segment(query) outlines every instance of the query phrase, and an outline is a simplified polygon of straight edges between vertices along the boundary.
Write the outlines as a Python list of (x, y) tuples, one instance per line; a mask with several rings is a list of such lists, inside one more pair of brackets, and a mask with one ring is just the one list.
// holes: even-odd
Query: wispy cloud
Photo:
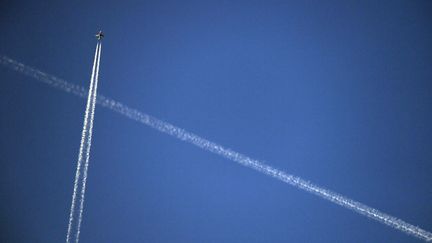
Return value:
[[(134, 120), (151, 127), (159, 131), (172, 136), (201, 148), (205, 150), (216, 154), (262, 173), (270, 176), (307, 192), (314, 194), (322, 198), (391, 227), (405, 233), (426, 241), (432, 241), (432, 233), (395, 217), (387, 214), (341, 195), (337, 193), (285, 172), (268, 165), (262, 161), (254, 159), (213, 142), (212, 142), (197, 135), (146, 114), (105, 96), (99, 95), (97, 98), (97, 103), (130, 119)], [(18, 62), (5, 56), (0, 56), (0, 63), (37, 80), (64, 91), (85, 98), (86, 90), (82, 87), (71, 84), (63, 80)]]

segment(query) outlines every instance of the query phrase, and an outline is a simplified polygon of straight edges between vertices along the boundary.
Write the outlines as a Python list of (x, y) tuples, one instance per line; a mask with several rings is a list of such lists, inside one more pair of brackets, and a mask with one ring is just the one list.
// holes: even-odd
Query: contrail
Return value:
[(80, 181), (82, 166), (83, 155), (86, 144), (88, 129), (88, 124), (89, 116), (91, 105), (91, 95), (92, 97), (94, 79), (98, 52), (98, 44), (96, 48), (93, 66), (92, 73), (90, 81), (90, 88), (88, 94), (87, 104), (86, 107), (82, 133), (81, 141), (80, 145), (76, 171), (74, 185), (70, 212), (66, 242), (70, 242), (71, 232), (72, 234), (72, 228), (74, 224), (75, 213), (76, 201), (77, 193), (79, 189), (81, 181)]
[[(170, 135), (208, 151), (216, 154), (267, 175), (273, 177), (298, 188), (316, 195), (322, 198), (384, 224), (412, 236), (416, 237), (425, 241), (432, 241), (432, 233), (414, 225), (353, 200), (332, 191), (319, 186), (303, 179), (287, 173), (273, 167), (259, 160), (256, 160), (203, 138), (195, 134), (153, 117), (123, 104), (105, 96), (99, 95), (97, 99), (97, 103), (104, 107), (112, 110), (134, 120), (149, 126), (159, 131)], [(84, 88), (67, 82), (54, 76), (45, 73), (16, 61), (5, 56), (1, 56), (0, 63), (10, 68), (63, 91), (74, 94), (81, 97), (85, 97), (86, 92)]]
[(100, 60), (101, 50), (101, 43), (98, 43), (99, 49), (98, 48), (97, 58), (96, 71), (93, 83), (94, 86), (92, 92), (88, 94), (91, 95), (91, 102), (89, 124), (87, 143), (86, 150), (86, 154), (83, 175), (81, 192), (80, 205), (78, 223), (76, 235), (76, 243), (78, 243), (79, 239), (81, 225), (84, 205), (85, 194), (88, 171), (89, 162), (92, 137), (93, 126), (95, 110), (97, 94), (98, 81), (99, 73)]
[[(101, 47), (98, 42), (96, 48), (89, 89), (83, 125), (82, 135), (81, 140), (78, 158), (73, 190), (71, 206), (69, 218), (66, 242), (69, 243), (71, 239), (71, 234), (73, 234), (73, 228), (75, 225), (74, 221), (76, 212), (76, 207), (77, 195), (79, 188), (81, 188), (80, 197), (80, 207), (78, 215), (78, 222), (76, 225), (75, 241), (79, 242), (79, 236), (82, 219), (85, 189), (90, 152), (93, 125), (95, 104), (96, 95), (97, 89), (100, 54)], [(83, 166), (83, 155), (85, 155), (85, 160)], [(83, 176), (81, 180), (81, 173), (83, 170)]]

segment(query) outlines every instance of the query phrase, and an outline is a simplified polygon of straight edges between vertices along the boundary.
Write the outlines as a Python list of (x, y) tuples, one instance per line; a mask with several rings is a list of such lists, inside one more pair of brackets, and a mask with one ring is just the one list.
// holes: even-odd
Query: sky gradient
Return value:
[[(347, 1), (312, 2), (240, 1), (125, 2), (107, 1), (84, 4), (7, 1), (0, 5), (0, 53), (82, 86), (88, 86), (95, 44), (94, 33), (101, 28), (106, 33), (101, 61), (99, 92), (211, 140), (342, 194), (428, 230), (432, 230), (431, 145), (432, 125), (432, 83), (432, 23), (430, 15), (432, 4), (427, 1), (368, 1), (360, 3)], [(165, 135), (100, 107), (96, 107), (95, 123), (81, 242), (420, 242), (414, 238), (297, 189)], [(0, 204), (1, 242), (64, 242), (85, 105), (85, 101), (59, 91), (0, 66), (1, 85), (0, 94), (1, 139)]]

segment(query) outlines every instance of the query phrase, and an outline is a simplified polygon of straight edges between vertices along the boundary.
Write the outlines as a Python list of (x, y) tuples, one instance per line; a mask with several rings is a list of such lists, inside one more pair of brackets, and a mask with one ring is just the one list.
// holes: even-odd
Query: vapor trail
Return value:
[[(89, 160), (93, 125), (95, 105), (98, 77), (101, 47), (98, 42), (96, 48), (91, 77), (85, 113), (81, 140), (78, 158), (73, 190), (72, 199), (67, 232), (66, 242), (69, 243), (74, 231), (75, 233), (75, 242), (78, 243), (82, 218), (86, 183), (88, 166)], [(79, 198), (80, 202), (80, 207), (78, 213), (78, 222), (76, 223), (75, 221), (77, 194), (80, 190)]]
[[(268, 165), (261, 161), (253, 159), (247, 156), (200, 137), (197, 135), (141, 112), (105, 96), (99, 95), (97, 99), (97, 103), (129, 118), (149, 126), (159, 131), (170, 135), (208, 151), (219, 155), (247, 167), (254, 169), (259, 172), (266, 174), (305, 191), (309, 192), (329, 201), (339, 205), (405, 233), (426, 241), (432, 241), (432, 233), (375, 209), (307, 181), (299, 177), (294, 176)], [(0, 61), (3, 65), (63, 91), (74, 94), (81, 97), (85, 96), (85, 88), (71, 84), (54, 76), (47, 74), (18, 62), (2, 55)]]
[(77, 193), (79, 189), (82, 185), (82, 181), (80, 181), (81, 175), (83, 156), (84, 150), (87, 145), (89, 116), (91, 108), (92, 97), (94, 80), (96, 68), (98, 52), (99, 47), (97, 44), (96, 49), (90, 82), (90, 86), (88, 94), (87, 103), (85, 111), (81, 141), (78, 155), (77, 166), (74, 183), (71, 206), (69, 218), (66, 240), (69, 243), (74, 224), (76, 203), (77, 197)]
[(97, 43), (99, 47), (97, 55), (97, 60), (95, 76), (93, 82), (93, 90), (89, 94), (89, 98), (91, 93), (90, 112), (91, 110), (89, 121), (89, 125), (87, 141), (85, 161), (83, 173), (82, 185), (81, 190), (80, 205), (78, 223), (76, 235), (76, 243), (78, 243), (79, 239), (81, 225), (84, 206), (85, 194), (88, 171), (89, 162), (92, 137), (94, 118), (96, 102), (99, 72), (100, 61), (101, 49), (101, 43)]

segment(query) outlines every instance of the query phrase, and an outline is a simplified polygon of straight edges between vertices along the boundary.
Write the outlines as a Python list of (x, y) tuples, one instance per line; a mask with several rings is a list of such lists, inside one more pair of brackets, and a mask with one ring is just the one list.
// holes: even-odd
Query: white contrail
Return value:
[[(83, 156), (84, 151), (87, 145), (88, 136), (88, 132), (89, 115), (91, 110), (92, 96), (94, 84), (94, 80), (96, 68), (98, 53), (99, 45), (97, 45), (95, 53), (94, 60), (90, 82), (90, 86), (88, 96), (85, 113), (83, 124), (82, 136), (80, 145), (76, 171), (74, 183), (70, 213), (69, 218), (67, 234), (66, 238), (66, 242), (70, 242), (71, 235), (73, 230), (75, 215), (76, 202), (77, 198), (77, 193), (80, 187), (82, 186), (81, 175)], [(81, 196), (82, 199), (82, 193)]]
[[(95, 99), (95, 94), (97, 87), (98, 67), (100, 52), (100, 48), (99, 43), (96, 47), (96, 49), (90, 83), (90, 88), (88, 93), (88, 97), (85, 114), (81, 141), (78, 159), (73, 191), (70, 215), (69, 219), (68, 228), (66, 239), (66, 242), (70, 242), (72, 232), (76, 231), (75, 236), (76, 242), (80, 241), (79, 240), (79, 235), (82, 218), (84, 197), (85, 193), (85, 185), (87, 177), (87, 172), (91, 142), (94, 115)], [(80, 196), (80, 208), (78, 212), (78, 223), (75, 225), (74, 221), (76, 212), (76, 208), (77, 194), (79, 190), (81, 191)], [(83, 153), (85, 155), (84, 166), (83, 163)], [(81, 173), (83, 173), (83, 176), (81, 180)], [(72, 228), (76, 226), (76, 230)]]
[[(245, 166), (271, 176), (284, 182), (316, 195), (322, 198), (382, 223), (400, 231), (426, 241), (432, 241), (432, 233), (375, 209), (358, 202), (345, 197), (339, 194), (292, 175), (270, 166), (261, 161), (250, 158), (244, 155), (205, 139), (185, 130), (141, 112), (105, 96), (99, 95), (97, 101), (100, 105), (153, 128), (199, 147), (210, 152), (214, 153)], [(81, 97), (85, 97), (85, 89), (67, 82), (54, 76), (47, 74), (18, 62), (5, 56), (1, 56), (0, 63), (35, 79), (67, 92)]]
[(78, 221), (76, 236), (76, 243), (78, 243), (79, 239), (81, 225), (84, 206), (85, 194), (88, 171), (92, 138), (93, 127), (95, 110), (97, 94), (98, 81), (99, 75), (100, 58), (101, 52), (101, 43), (98, 43), (99, 47), (98, 51), (96, 69), (93, 85), (94, 86), (91, 95), (91, 103), (90, 112), (91, 110), (89, 121), (88, 136), (87, 140), (86, 153), (85, 162), (83, 170), (83, 175), (81, 191), (80, 204), (79, 214)]

